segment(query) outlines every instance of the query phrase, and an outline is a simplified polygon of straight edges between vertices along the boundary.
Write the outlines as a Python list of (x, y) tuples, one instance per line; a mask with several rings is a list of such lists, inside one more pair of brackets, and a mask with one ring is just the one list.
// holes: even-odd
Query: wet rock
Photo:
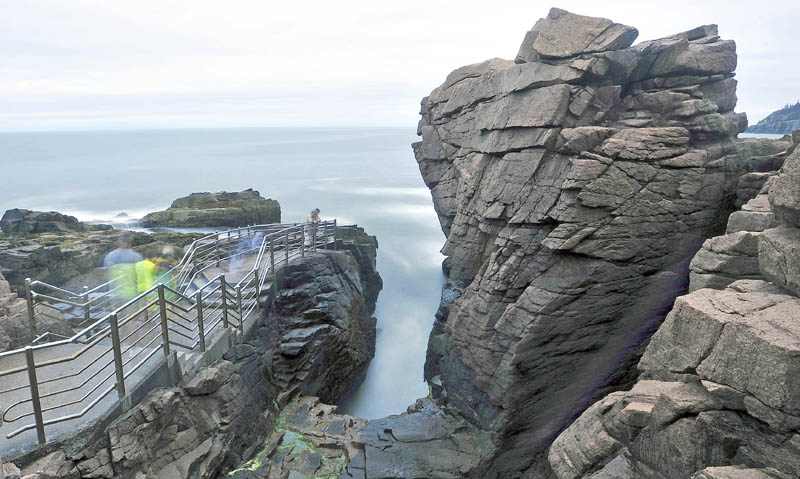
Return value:
[(317, 477), (364, 477), (363, 449), (358, 443), (358, 430), (365, 425), (366, 420), (338, 414), (335, 406), (327, 405), (320, 402), (319, 398), (303, 396), (296, 399), (290, 403), (280, 412), (275, 429), (271, 435), (258, 444), (253, 458), (239, 465), (228, 474), (235, 478), (294, 478), (305, 479)]
[(377, 292), (368, 299), (365, 292), (371, 288), (379, 290), (382, 284), (372, 262), (368, 263), (371, 274), (362, 278), (362, 266), (357, 263), (355, 257), (345, 247), (344, 251), (329, 251), (292, 263), (278, 272), (277, 287), (271, 309), (277, 327), (276, 336), (278, 340), (272, 360), (277, 379), (284, 389), (319, 396), (325, 403), (336, 403), (362, 381), (375, 347), (375, 318), (370, 315), (374, 311)]
[(262, 198), (257, 190), (248, 189), (240, 192), (192, 193), (188, 196), (176, 199), (167, 210), (146, 215), (142, 221), (145, 227), (163, 226), (184, 227), (215, 227), (228, 226), (232, 227), (259, 224), (280, 223), (280, 204), (275, 200)]

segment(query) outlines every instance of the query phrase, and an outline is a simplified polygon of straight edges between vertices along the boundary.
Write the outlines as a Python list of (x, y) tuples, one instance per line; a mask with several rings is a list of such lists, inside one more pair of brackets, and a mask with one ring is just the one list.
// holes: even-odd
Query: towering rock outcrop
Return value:
[[(640, 379), (630, 391), (612, 393), (591, 407), (554, 442), (547, 457), (557, 478), (687, 478), (704, 479), (733, 477), (772, 478), (800, 478), (800, 218), (800, 148), (787, 158), (781, 173), (765, 184), (759, 194), (747, 203), (738, 218), (731, 216), (726, 235), (708, 240), (692, 262), (692, 293), (679, 298), (663, 325), (653, 337), (639, 365)], [(718, 266), (700, 272), (697, 264)], [(771, 225), (765, 229), (764, 215), (770, 216)]]
[(736, 146), (732, 139), (746, 127), (746, 115), (734, 113), (736, 80), (732, 79), (737, 60), (734, 41), (720, 39), (714, 24), (630, 47), (637, 33), (633, 27), (553, 9), (526, 35), (515, 61), (495, 59), (457, 69), (422, 102), (421, 140), (413, 148), (447, 238), (444, 248), (452, 290), (464, 294), (441, 310), (430, 339), (426, 374), (442, 400), (480, 427), (497, 431), (497, 451), (481, 470), (491, 477), (518, 477), (586, 407), (610, 390), (634, 381), (633, 368), (648, 340), (685, 286), (689, 262), (705, 239), (722, 230), (735, 201), (738, 177), (745, 172), (765, 170), (770, 159), (750, 159), (753, 145)]

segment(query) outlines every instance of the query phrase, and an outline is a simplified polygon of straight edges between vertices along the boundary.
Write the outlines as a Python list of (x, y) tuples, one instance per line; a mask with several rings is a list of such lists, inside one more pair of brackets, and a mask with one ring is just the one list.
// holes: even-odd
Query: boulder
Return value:
[(772, 183), (769, 190), (769, 201), (773, 211), (776, 216), (780, 221), (795, 227), (800, 227), (800, 149), (797, 149), (793, 154), (787, 157), (780, 173)]
[(800, 229), (784, 226), (768, 230), (763, 233), (759, 242), (759, 248), (758, 261), (761, 273), (768, 279), (800, 296)]
[(5, 212), (0, 220), (0, 227), (5, 233), (14, 234), (34, 234), (48, 232), (56, 232), (85, 231), (86, 226), (74, 217), (53, 211), (47, 212), (33, 211), (25, 209), (10, 209)]
[(258, 224), (281, 223), (280, 204), (275, 200), (262, 198), (257, 190), (248, 189), (240, 192), (193, 193), (188, 196), (176, 199), (167, 210), (148, 214), (143, 218), (143, 225), (147, 227), (163, 226), (182, 227), (220, 227), (227, 226), (234, 227)]
[(584, 53), (599, 52), (624, 49), (630, 46), (638, 35), (638, 30), (632, 27), (615, 23), (608, 19), (578, 15), (569, 12), (558, 8), (551, 8), (547, 17), (538, 21), (530, 32), (526, 34), (517, 57), (517, 63), (535, 61), (541, 58), (560, 58), (569, 57)]

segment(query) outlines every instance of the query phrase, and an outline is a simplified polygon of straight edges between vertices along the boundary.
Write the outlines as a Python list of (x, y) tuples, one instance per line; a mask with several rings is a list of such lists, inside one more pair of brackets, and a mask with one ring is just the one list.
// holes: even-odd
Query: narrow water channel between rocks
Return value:
[(195, 192), (253, 188), (281, 203), (283, 222), (303, 221), (309, 209), (320, 208), (322, 218), (337, 218), (341, 224), (357, 223), (379, 239), (378, 269), (385, 283), (377, 304), (378, 331), (376, 353), (363, 384), (340, 410), (369, 419), (402, 412), (416, 399), (429, 393), (422, 377), (428, 336), (438, 304), (442, 279), (440, 250), (444, 240), (428, 191), (421, 179), (410, 145), (417, 138), (412, 128), (292, 128), (23, 133), (0, 134), (0, 171), (9, 172), (14, 181), (4, 182), (4, 193), (0, 199), (0, 213), (12, 207), (59, 211), (77, 216), (81, 220), (108, 219), (123, 211), (133, 218), (168, 207), (173, 199)]

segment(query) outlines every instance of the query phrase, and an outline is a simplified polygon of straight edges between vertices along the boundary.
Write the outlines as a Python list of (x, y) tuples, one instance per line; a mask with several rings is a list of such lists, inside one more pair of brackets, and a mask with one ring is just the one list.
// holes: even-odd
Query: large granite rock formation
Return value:
[(176, 199), (167, 210), (148, 214), (143, 218), (143, 226), (148, 227), (164, 226), (183, 227), (218, 227), (227, 226), (234, 227), (258, 224), (280, 223), (281, 216), (279, 203), (275, 200), (262, 198), (257, 190), (248, 189), (240, 192), (193, 193), (188, 196)]
[[(780, 174), (746, 205), (759, 204), (743, 211), (742, 218), (730, 220), (727, 235), (709, 239), (693, 261), (692, 293), (678, 298), (666, 321), (653, 337), (638, 366), (641, 378), (630, 391), (612, 393), (592, 406), (555, 440), (547, 457), (557, 478), (716, 478), (741, 477), (786, 479), (800, 477), (800, 338), (800, 226), (795, 215), (800, 211), (800, 196), (796, 195), (800, 179), (800, 148), (788, 157)], [(771, 214), (774, 224), (766, 230), (761, 215)]]
[(566, 426), (598, 397), (635, 379), (633, 368), (648, 339), (685, 286), (689, 261), (705, 239), (724, 229), (726, 218), (735, 203), (739, 175), (768, 169), (775, 158), (751, 155), (757, 145), (734, 145), (734, 137), (746, 127), (746, 115), (734, 113), (737, 86), (733, 74), (737, 61), (734, 41), (720, 39), (713, 24), (631, 47), (636, 30), (604, 19), (581, 17), (555, 8), (526, 35), (515, 62), (495, 59), (457, 69), (422, 102), (422, 118), (414, 151), (447, 239), (443, 251), (448, 257), (450, 293), (464, 294), (441, 310), (430, 339), (426, 374), (446, 404), (459, 410), (476, 425), (497, 432), (497, 451), (478, 473), (502, 478), (519, 476)]

